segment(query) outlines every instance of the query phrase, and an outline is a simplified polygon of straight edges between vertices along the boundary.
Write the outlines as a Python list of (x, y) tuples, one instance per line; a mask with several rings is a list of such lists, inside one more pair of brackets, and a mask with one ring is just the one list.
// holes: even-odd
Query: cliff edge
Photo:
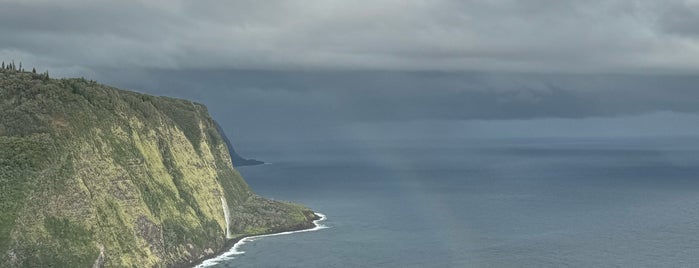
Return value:
[(315, 217), (312, 211), (300, 205), (265, 199), (254, 194), (240, 175), (233, 167), (227, 145), (205, 106), (185, 100), (153, 96), (121, 90), (82, 79), (50, 79), (45, 75), (2, 69), (0, 73), (0, 201), (0, 267), (168, 267), (185, 266), (210, 256), (223, 249), (228, 241), (242, 236), (313, 227), (312, 221)]
[(215, 120), (214, 123), (217, 130), (226, 144), (231, 157), (232, 162), (235, 167), (261, 165), (266, 163), (255, 159), (248, 159), (241, 156), (236, 152), (231, 143), (229, 139), (219, 124)]

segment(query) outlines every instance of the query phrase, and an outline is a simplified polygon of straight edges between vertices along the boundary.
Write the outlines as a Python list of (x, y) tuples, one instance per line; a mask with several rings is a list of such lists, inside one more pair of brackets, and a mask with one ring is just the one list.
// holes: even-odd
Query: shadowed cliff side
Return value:
[[(303, 206), (265, 199), (254, 194), (233, 166), (227, 144), (203, 105), (184, 100), (146, 95), (117, 89), (81, 79), (50, 79), (46, 76), (3, 69), (0, 73), (0, 169), (0, 267), (164, 267), (183, 266), (212, 255), (224, 247), (229, 238), (279, 231), (312, 227), (313, 212)], [(229, 223), (224, 213), (226, 207), (229, 211)]]
[(232, 144), (223, 130), (219, 124), (215, 120), (214, 122), (215, 126), (226, 144), (231, 156), (232, 162), (234, 166), (247, 166), (260, 165), (266, 163), (255, 159), (248, 159), (244, 158), (237, 153), (233, 147)]

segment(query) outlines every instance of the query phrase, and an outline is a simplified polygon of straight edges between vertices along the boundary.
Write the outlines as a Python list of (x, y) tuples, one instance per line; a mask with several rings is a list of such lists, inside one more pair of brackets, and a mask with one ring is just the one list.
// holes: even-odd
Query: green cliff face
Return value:
[(0, 74), (0, 267), (160, 267), (183, 266), (221, 250), (228, 239), (248, 235), (311, 227), (314, 215), (310, 210), (298, 205), (268, 200), (255, 195), (233, 167), (227, 147), (204, 105), (184, 100), (152, 96), (120, 90), (81, 79), (48, 79), (40, 75), (3, 70)]

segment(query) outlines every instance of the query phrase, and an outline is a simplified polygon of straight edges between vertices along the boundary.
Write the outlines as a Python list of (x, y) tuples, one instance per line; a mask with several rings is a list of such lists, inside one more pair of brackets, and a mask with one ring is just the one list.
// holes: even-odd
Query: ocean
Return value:
[(337, 140), (290, 143), (270, 142), (246, 146), (245, 155), (271, 162), (267, 165), (238, 168), (255, 192), (263, 196), (302, 203), (327, 216), (321, 223), (326, 228), (315, 231), (252, 239), (237, 248), (240, 253), (214, 267), (692, 267), (699, 266), (699, 138), (618, 138), (455, 139), (449, 140)]

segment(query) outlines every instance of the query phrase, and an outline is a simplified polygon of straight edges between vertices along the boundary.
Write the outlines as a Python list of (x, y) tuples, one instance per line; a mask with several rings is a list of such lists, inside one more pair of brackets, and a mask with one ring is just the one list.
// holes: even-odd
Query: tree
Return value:
[(32, 68), (32, 73), (35, 74), (36, 74), (36, 69), (34, 68)]
[(3, 60), (2, 63), (2, 67), (0, 68), (5, 69), (5, 64)]

